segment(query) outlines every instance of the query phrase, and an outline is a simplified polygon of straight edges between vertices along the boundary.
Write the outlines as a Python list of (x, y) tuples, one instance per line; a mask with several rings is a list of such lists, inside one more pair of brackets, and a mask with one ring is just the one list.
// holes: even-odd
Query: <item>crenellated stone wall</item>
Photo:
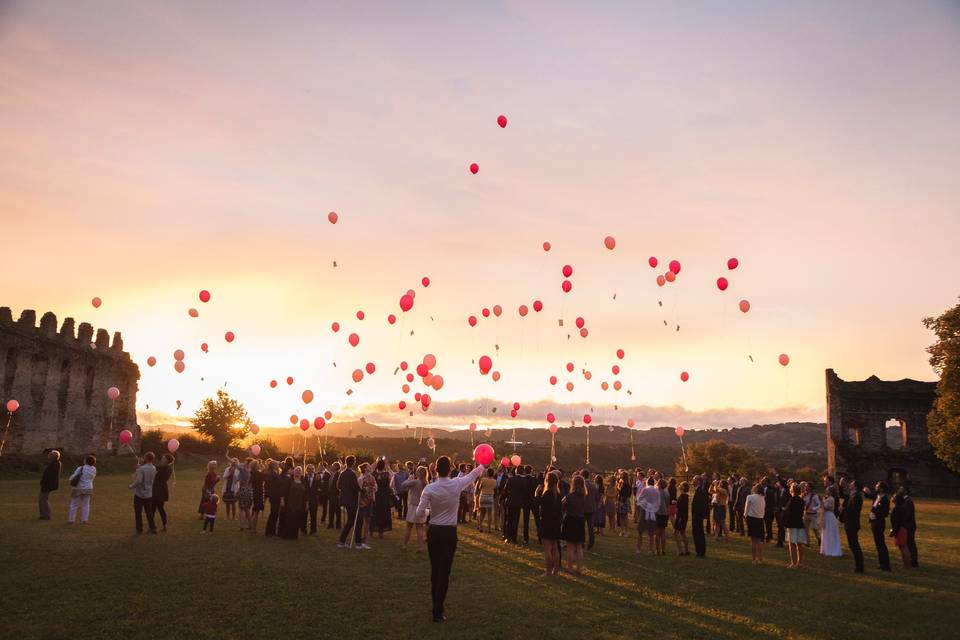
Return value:
[[(49, 312), (42, 315), (38, 327), (34, 310), (24, 310), (15, 322), (8, 307), (0, 307), (0, 395), (4, 405), (9, 398), (19, 400), (20, 408), (13, 415), (3, 452), (39, 453), (48, 448), (58, 447), (70, 453), (103, 452), (116, 449), (118, 432), (128, 428), (134, 435), (133, 448), (138, 449), (140, 433), (136, 420), (136, 396), (140, 374), (137, 366), (124, 350), (120, 332), (114, 333), (112, 342), (106, 329), (94, 330), (90, 324), (82, 323), (76, 328), (74, 318), (66, 318), (58, 331), (56, 315)], [(107, 391), (111, 386), (120, 389), (120, 397), (115, 401), (108, 400)], [(1, 428), (6, 425), (7, 415), (4, 408)]]

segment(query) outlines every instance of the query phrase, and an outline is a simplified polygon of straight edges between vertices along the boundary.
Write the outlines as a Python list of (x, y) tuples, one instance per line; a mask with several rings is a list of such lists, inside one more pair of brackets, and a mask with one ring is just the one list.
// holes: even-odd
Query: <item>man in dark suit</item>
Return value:
[(48, 498), (50, 493), (59, 489), (59, 478), (61, 470), (60, 452), (56, 450), (51, 450), (48, 455), (49, 462), (43, 473), (40, 485), (40, 492), (38, 501), (39, 505), (39, 519), (44, 520), (50, 520), (51, 516)]
[(692, 525), (692, 532), (697, 557), (704, 557), (706, 552), (706, 537), (704, 531), (704, 521), (709, 519), (710, 501), (710, 497), (705, 486), (705, 478), (702, 476), (695, 476), (693, 481), (694, 487), (694, 493), (692, 501), (691, 513)]
[(522, 469), (513, 469), (506, 484), (505, 491), (506, 521), (504, 529), (504, 542), (517, 543), (518, 526), (521, 510), (527, 502), (528, 490), (528, 484)]
[(328, 528), (332, 529), (341, 527), (342, 516), (341, 511), (338, 485), (341, 472), (341, 466), (339, 462), (334, 462), (331, 466), (330, 477), (327, 488), (327, 495), (328, 505), (327, 510), (328, 524)]
[(884, 571), (891, 571), (888, 551), (885, 540), (886, 532), (886, 519), (889, 513), (890, 498), (887, 494), (887, 487), (885, 482), (881, 481), (875, 485), (875, 498), (871, 507), (869, 519), (878, 556), (880, 569)]
[(306, 534), (307, 532), (306, 526), (308, 517), (310, 526), (309, 531), (310, 535), (316, 535), (317, 531), (317, 515), (320, 498), (320, 492), (321, 482), (320, 475), (316, 472), (313, 464), (306, 466), (307, 472), (303, 478), (303, 482), (305, 486), (305, 495), (307, 503), (307, 509), (304, 513), (303, 522), (301, 527), (301, 531)]
[(777, 509), (777, 493), (775, 488), (772, 484), (770, 477), (766, 476), (763, 481), (764, 513), (765, 541), (769, 543), (772, 539), (773, 535), (773, 522), (775, 518)]
[(269, 460), (265, 483), (265, 490), (270, 506), (270, 512), (266, 522), (265, 535), (269, 537), (277, 535), (280, 516), (281, 502), (287, 491), (287, 478), (281, 474), (276, 461)]
[(346, 468), (340, 474), (338, 484), (340, 503), (346, 510), (346, 518), (342, 527), (338, 544), (338, 548), (347, 547), (347, 538), (352, 528), (355, 543), (359, 544), (362, 540), (361, 527), (357, 521), (359, 505), (360, 486), (357, 474), (354, 468), (356, 461), (352, 455), (345, 458)]
[(325, 462), (321, 461), (318, 468), (317, 472), (319, 479), (318, 496), (319, 512), (318, 519), (321, 527), (327, 520), (327, 515), (329, 499), (329, 486), (331, 475)]
[(786, 528), (785, 523), (786, 511), (790, 501), (790, 495), (788, 489), (788, 482), (779, 477), (776, 483), (777, 499), (775, 517), (777, 524), (777, 547), (783, 547), (786, 535)]
[(862, 491), (862, 484), (858, 481), (853, 481), (849, 488), (849, 496), (844, 502), (841, 515), (849, 547), (855, 562), (855, 572), (864, 574), (864, 559), (859, 540), (859, 534), (863, 502)]

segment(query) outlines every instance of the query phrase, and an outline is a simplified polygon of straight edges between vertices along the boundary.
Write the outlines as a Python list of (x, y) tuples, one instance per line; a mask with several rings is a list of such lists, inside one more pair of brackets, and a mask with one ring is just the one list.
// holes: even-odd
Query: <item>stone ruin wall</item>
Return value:
[[(8, 453), (38, 454), (49, 448), (58, 448), (72, 454), (101, 453), (117, 449), (117, 435), (125, 428), (134, 434), (133, 448), (138, 451), (140, 434), (136, 416), (136, 396), (140, 374), (137, 366), (124, 350), (120, 332), (114, 333), (112, 343), (106, 329), (94, 330), (90, 324), (82, 323), (75, 329), (75, 320), (67, 317), (58, 331), (56, 315), (46, 312), (37, 327), (35, 310), (24, 310), (15, 322), (8, 307), (0, 307), (0, 379), (4, 428), (8, 417), (4, 405), (9, 398), (19, 400), (20, 408), (13, 415), (3, 452)], [(107, 389), (115, 386), (121, 391), (117, 401), (108, 400)]]

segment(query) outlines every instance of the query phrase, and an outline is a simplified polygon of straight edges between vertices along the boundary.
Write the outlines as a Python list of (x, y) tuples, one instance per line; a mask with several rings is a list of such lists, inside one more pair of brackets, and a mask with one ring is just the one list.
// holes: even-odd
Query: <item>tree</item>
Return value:
[(216, 398), (207, 398), (203, 400), (200, 408), (196, 412), (192, 421), (193, 428), (197, 430), (202, 436), (210, 440), (219, 447), (237, 446), (248, 434), (253, 423), (249, 418), (243, 405), (229, 396), (224, 390), (218, 390)]
[(765, 464), (746, 448), (729, 444), (720, 440), (711, 440), (706, 442), (690, 444), (686, 448), (686, 466), (689, 470), (685, 468), (683, 456), (678, 459), (676, 465), (676, 475), (708, 474), (717, 473), (724, 475), (732, 473), (750, 478), (756, 478), (766, 473), (767, 469)]
[(937, 335), (937, 341), (926, 349), (930, 355), (930, 363), (935, 372), (940, 376), (936, 391), (936, 398), (928, 417), (928, 438), (937, 456), (952, 470), (960, 472), (960, 303), (937, 317), (923, 318), (923, 324)]

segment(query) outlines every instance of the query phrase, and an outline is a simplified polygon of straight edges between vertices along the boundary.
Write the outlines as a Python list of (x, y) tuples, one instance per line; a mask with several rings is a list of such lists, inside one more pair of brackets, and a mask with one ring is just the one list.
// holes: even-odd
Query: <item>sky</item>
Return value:
[[(518, 423), (546, 426), (544, 408), (554, 408), (559, 421), (636, 422), (640, 426), (729, 427), (788, 420), (824, 420), (824, 370), (832, 366), (842, 378), (934, 379), (924, 350), (933, 338), (920, 321), (957, 303), (960, 224), (960, 5), (950, 2), (663, 3), (659, 2), (319, 3), (283, 2), (22, 2), (0, 0), (0, 199), (0, 305), (72, 317), (122, 334), (142, 374), (137, 402), (142, 425), (185, 417), (220, 386), (244, 402), (256, 422), (269, 426), (324, 413), (394, 425), (511, 424), (503, 414), (519, 401)], [(415, 366), (429, 352), (445, 382), (425, 414), (402, 386), (401, 359)], [(672, 258), (683, 266), (675, 282), (657, 287)], [(499, 382), (477, 370), (480, 355), (492, 357)], [(350, 374), (370, 361), (377, 370), (355, 385)], [(401, 313), (398, 300), (409, 288), (416, 292), (414, 308)], [(561, 291), (563, 265), (573, 266), (571, 293)], [(177, 348), (187, 352), (182, 375), (172, 369)], [(536, 300), (545, 306), (521, 319), (517, 309)], [(502, 317), (481, 318), (480, 309), (500, 304)], [(579, 315), (590, 333), (582, 339), (573, 324)]]

